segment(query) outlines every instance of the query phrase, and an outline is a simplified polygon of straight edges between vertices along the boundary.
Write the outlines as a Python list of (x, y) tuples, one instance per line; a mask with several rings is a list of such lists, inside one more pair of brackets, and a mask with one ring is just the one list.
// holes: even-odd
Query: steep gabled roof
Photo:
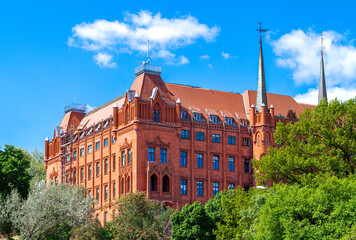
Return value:
[(181, 99), (182, 105), (185, 109), (191, 109), (194, 111), (199, 111), (203, 114), (206, 119), (210, 119), (208, 115), (213, 113), (219, 116), (222, 120), (224, 119), (223, 112), (230, 116), (233, 116), (236, 122), (238, 122), (238, 119), (235, 113), (237, 113), (240, 118), (245, 119), (247, 118), (245, 112), (242, 95), (238, 93), (226, 92), (215, 90), (201, 88), (175, 84), (170, 83), (166, 83), (167, 88), (173, 95), (173, 100)]

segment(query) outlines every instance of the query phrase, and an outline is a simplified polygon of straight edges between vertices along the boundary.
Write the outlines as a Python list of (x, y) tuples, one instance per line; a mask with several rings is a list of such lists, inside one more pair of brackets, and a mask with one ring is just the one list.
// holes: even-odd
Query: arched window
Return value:
[(260, 146), (260, 135), (258, 133), (257, 138), (258, 146)]
[(269, 144), (269, 133), (267, 133), (266, 143), (268, 147)]
[(122, 178), (121, 187), (121, 193), (124, 194), (125, 192), (125, 187), (124, 178)]
[(126, 124), (129, 124), (129, 114), (127, 110), (126, 117)]
[(131, 188), (130, 176), (129, 178), (128, 176), (127, 183), (127, 192), (130, 192)]
[(150, 179), (150, 189), (151, 191), (155, 191), (159, 190), (157, 188), (158, 180), (156, 175), (154, 174), (153, 174)]
[(169, 178), (166, 174), (163, 178), (162, 183), (162, 191), (165, 192), (170, 192), (170, 189)]

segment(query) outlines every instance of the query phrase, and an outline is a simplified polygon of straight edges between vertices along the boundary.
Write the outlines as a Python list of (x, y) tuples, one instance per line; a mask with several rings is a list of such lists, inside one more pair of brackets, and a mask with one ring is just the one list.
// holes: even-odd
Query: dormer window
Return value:
[(225, 117), (225, 120), (226, 124), (233, 124), (233, 119), (228, 117)]
[(181, 113), (181, 117), (182, 119), (186, 119), (187, 117), (187, 112), (183, 111)]
[(210, 121), (215, 123), (218, 122), (218, 117), (215, 115), (210, 115)]
[(194, 119), (197, 120), (201, 120), (202, 118), (200, 113), (194, 113)]

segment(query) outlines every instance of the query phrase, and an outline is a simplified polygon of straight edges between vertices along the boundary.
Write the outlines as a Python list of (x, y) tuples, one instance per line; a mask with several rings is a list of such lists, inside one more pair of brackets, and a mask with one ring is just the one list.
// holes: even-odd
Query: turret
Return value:
[(261, 123), (264, 124), (266, 123), (266, 105), (263, 103), (262, 102), (261, 109)]
[(181, 100), (178, 98), (176, 102), (176, 110), (177, 118), (177, 122), (180, 122), (181, 120)]
[(255, 110), (256, 110), (254, 105), (252, 103), (250, 110), (250, 125), (253, 126), (255, 125)]
[(45, 159), (46, 161), (49, 157), (49, 140), (47, 136), (45, 139)]
[(139, 101), (140, 97), (138, 93), (136, 91), (134, 98), (134, 107), (135, 111), (134, 118), (135, 122), (137, 120), (139, 120)]
[(118, 106), (115, 102), (115, 104), (113, 108), (113, 125), (114, 129), (117, 129), (118, 127)]

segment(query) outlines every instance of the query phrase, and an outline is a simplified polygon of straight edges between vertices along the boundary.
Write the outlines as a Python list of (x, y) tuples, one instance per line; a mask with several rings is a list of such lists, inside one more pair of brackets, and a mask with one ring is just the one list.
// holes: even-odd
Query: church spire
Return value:
[(267, 29), (262, 29), (262, 23), (260, 20), (259, 25), (260, 25), (259, 29), (256, 30), (260, 32), (260, 39), (259, 41), (260, 45), (259, 60), (258, 79), (257, 95), (256, 102), (256, 110), (257, 112), (261, 112), (261, 106), (263, 105), (268, 106), (267, 101), (267, 96), (265, 78), (264, 65), (263, 61), (262, 42), (262, 32), (267, 32)]
[(323, 34), (321, 34), (321, 54), (320, 71), (319, 87), (318, 98), (318, 103), (320, 103), (324, 98), (327, 102), (327, 95), (326, 86), (325, 77), (324, 68), (323, 51)]

